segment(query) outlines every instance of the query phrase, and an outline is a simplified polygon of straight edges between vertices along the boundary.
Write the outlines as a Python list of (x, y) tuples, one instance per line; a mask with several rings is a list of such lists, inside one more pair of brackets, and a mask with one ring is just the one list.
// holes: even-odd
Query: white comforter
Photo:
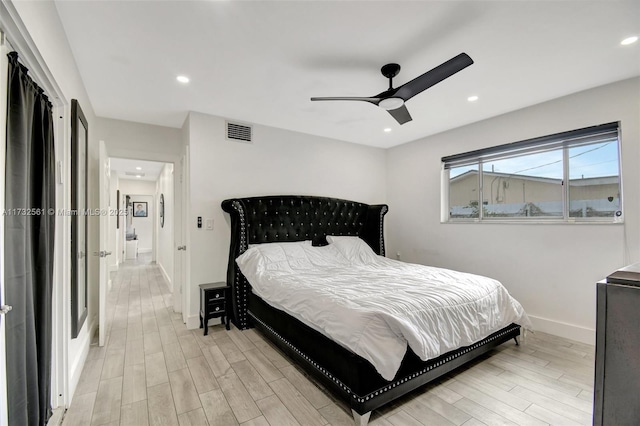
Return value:
[(251, 248), (237, 259), (237, 263), (257, 294), (271, 305), (297, 318), (372, 363), (381, 376), (387, 380), (393, 380), (407, 349), (407, 343), (422, 360), (431, 359), (456, 348), (469, 345), (512, 323), (530, 328), (530, 322), (522, 307), (498, 281), (486, 277), (444, 269), (395, 261), (376, 255), (365, 242), (355, 237), (327, 237), (334, 242), (324, 247), (312, 247), (309, 242), (259, 245)]

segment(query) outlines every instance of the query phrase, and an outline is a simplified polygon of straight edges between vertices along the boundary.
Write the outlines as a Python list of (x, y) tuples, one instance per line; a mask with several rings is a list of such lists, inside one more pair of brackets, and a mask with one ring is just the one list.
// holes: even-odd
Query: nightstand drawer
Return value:
[(207, 312), (211, 314), (217, 313), (226, 311), (225, 310), (225, 303), (224, 299), (212, 301), (207, 302)]
[(225, 291), (223, 290), (216, 290), (214, 291), (210, 290), (206, 292), (207, 303), (208, 302), (210, 302), (222, 299), (226, 298), (225, 297)]

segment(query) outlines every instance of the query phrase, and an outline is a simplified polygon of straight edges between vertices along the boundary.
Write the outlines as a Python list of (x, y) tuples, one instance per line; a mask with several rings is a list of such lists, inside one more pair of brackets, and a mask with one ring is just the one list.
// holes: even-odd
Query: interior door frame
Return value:
[[(0, 1), (0, 28), (2, 43), (7, 50), (14, 50), (19, 53), (21, 62), (28, 68), (31, 76), (46, 92), (53, 106), (56, 172), (56, 182), (55, 197), (57, 210), (70, 210), (70, 192), (67, 184), (70, 180), (70, 168), (68, 162), (70, 155), (70, 145), (63, 142), (70, 139), (70, 104), (39, 52), (25, 25), (22, 21), (11, 0)], [(54, 284), (52, 300), (51, 404), (54, 410), (58, 407), (67, 407), (71, 404), (68, 360), (70, 319), (68, 314), (70, 311), (70, 288), (62, 283), (68, 283), (70, 279), (70, 260), (68, 254), (70, 250), (70, 222), (68, 216), (56, 215), (54, 253)], [(6, 374), (0, 374), (0, 426), (8, 425), (6, 397)], [(2, 156), (0, 169), (2, 177), (0, 182), (2, 203), (4, 203), (4, 178), (6, 139), (6, 123), (1, 124)], [(6, 91), (7, 64), (0, 71), (0, 80)], [(6, 120), (6, 95), (1, 101), (2, 121)], [(0, 360), (6, 369), (5, 349), (0, 342)], [(0, 330), (0, 341), (4, 340), (4, 334)], [(4, 234), (0, 240), (4, 246)], [(4, 272), (0, 270), (0, 281)], [(6, 56), (3, 51), (2, 55), (6, 61)]]
[(184, 281), (183, 272), (184, 264), (183, 251), (176, 249), (183, 244), (183, 237), (182, 220), (183, 210), (182, 206), (185, 201), (183, 193), (184, 165), (184, 156), (181, 156), (174, 164), (174, 201), (173, 216), (175, 219), (173, 225), (174, 239), (173, 250), (174, 260), (174, 275), (172, 284), (173, 306), (174, 312), (183, 313), (183, 307), (182, 286)]
[[(8, 425), (7, 402), (6, 363), (6, 336), (4, 315), (0, 315), (0, 426)], [(4, 210), (5, 194), (5, 172), (6, 150), (6, 131), (0, 131), (0, 208)], [(4, 33), (0, 32), (0, 82), (6, 82), (8, 79), (8, 62), (7, 55), (10, 50), (4, 39)], [(6, 129), (7, 84), (0, 84), (0, 129)], [(5, 297), (4, 288), (4, 255), (0, 256), (0, 305), (4, 304)], [(0, 251), (4, 254), (4, 220), (0, 220), (0, 241), (2, 244)]]
[(108, 333), (107, 318), (107, 314), (106, 310), (109, 285), (109, 267), (107, 258), (110, 246), (109, 243), (110, 223), (109, 218), (110, 180), (110, 161), (105, 142), (102, 140), (99, 141), (98, 170), (99, 175), (98, 182), (98, 201), (100, 214), (98, 215), (99, 225), (99, 239), (98, 252), (92, 254), (99, 256), (98, 277), (99, 308), (98, 306), (98, 340), (101, 347), (105, 345)]
[(183, 322), (189, 326), (189, 315), (190, 287), (190, 254), (189, 250), (191, 250), (189, 229), (188, 225), (190, 214), (190, 165), (189, 156), (190, 154), (189, 145), (185, 145), (184, 149), (181, 192), (182, 200), (181, 206), (182, 211), (180, 227), (182, 231), (181, 238), (183, 249), (181, 253), (182, 258), (181, 283), (181, 296)]

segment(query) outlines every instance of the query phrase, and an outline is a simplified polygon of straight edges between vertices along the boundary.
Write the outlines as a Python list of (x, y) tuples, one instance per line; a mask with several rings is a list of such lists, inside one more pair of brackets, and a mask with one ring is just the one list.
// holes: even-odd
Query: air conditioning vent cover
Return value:
[(226, 139), (231, 140), (252, 143), (252, 127), (244, 124), (234, 123), (230, 122), (226, 122)]

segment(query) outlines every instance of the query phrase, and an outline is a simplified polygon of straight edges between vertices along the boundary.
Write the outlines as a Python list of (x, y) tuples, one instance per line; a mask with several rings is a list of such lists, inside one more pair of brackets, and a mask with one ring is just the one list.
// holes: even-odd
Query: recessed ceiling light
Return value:
[(142, 167), (136, 167), (136, 170), (142, 170)]
[(472, 96), (470, 96), (466, 99), (470, 102), (474, 102), (478, 100), (479, 98), (478, 96), (474, 95)]
[(189, 82), (190, 81), (188, 77), (183, 75), (178, 75), (176, 79), (180, 82), (185, 84)]
[(384, 132), (388, 133), (392, 131), (392, 129), (390, 128), (384, 128), (384, 130), (383, 128)]
[(634, 43), (638, 41), (638, 36), (631, 36), (622, 40), (620, 44), (623, 45), (629, 45)]
[(141, 178), (141, 175), (136, 175), (136, 178)]

